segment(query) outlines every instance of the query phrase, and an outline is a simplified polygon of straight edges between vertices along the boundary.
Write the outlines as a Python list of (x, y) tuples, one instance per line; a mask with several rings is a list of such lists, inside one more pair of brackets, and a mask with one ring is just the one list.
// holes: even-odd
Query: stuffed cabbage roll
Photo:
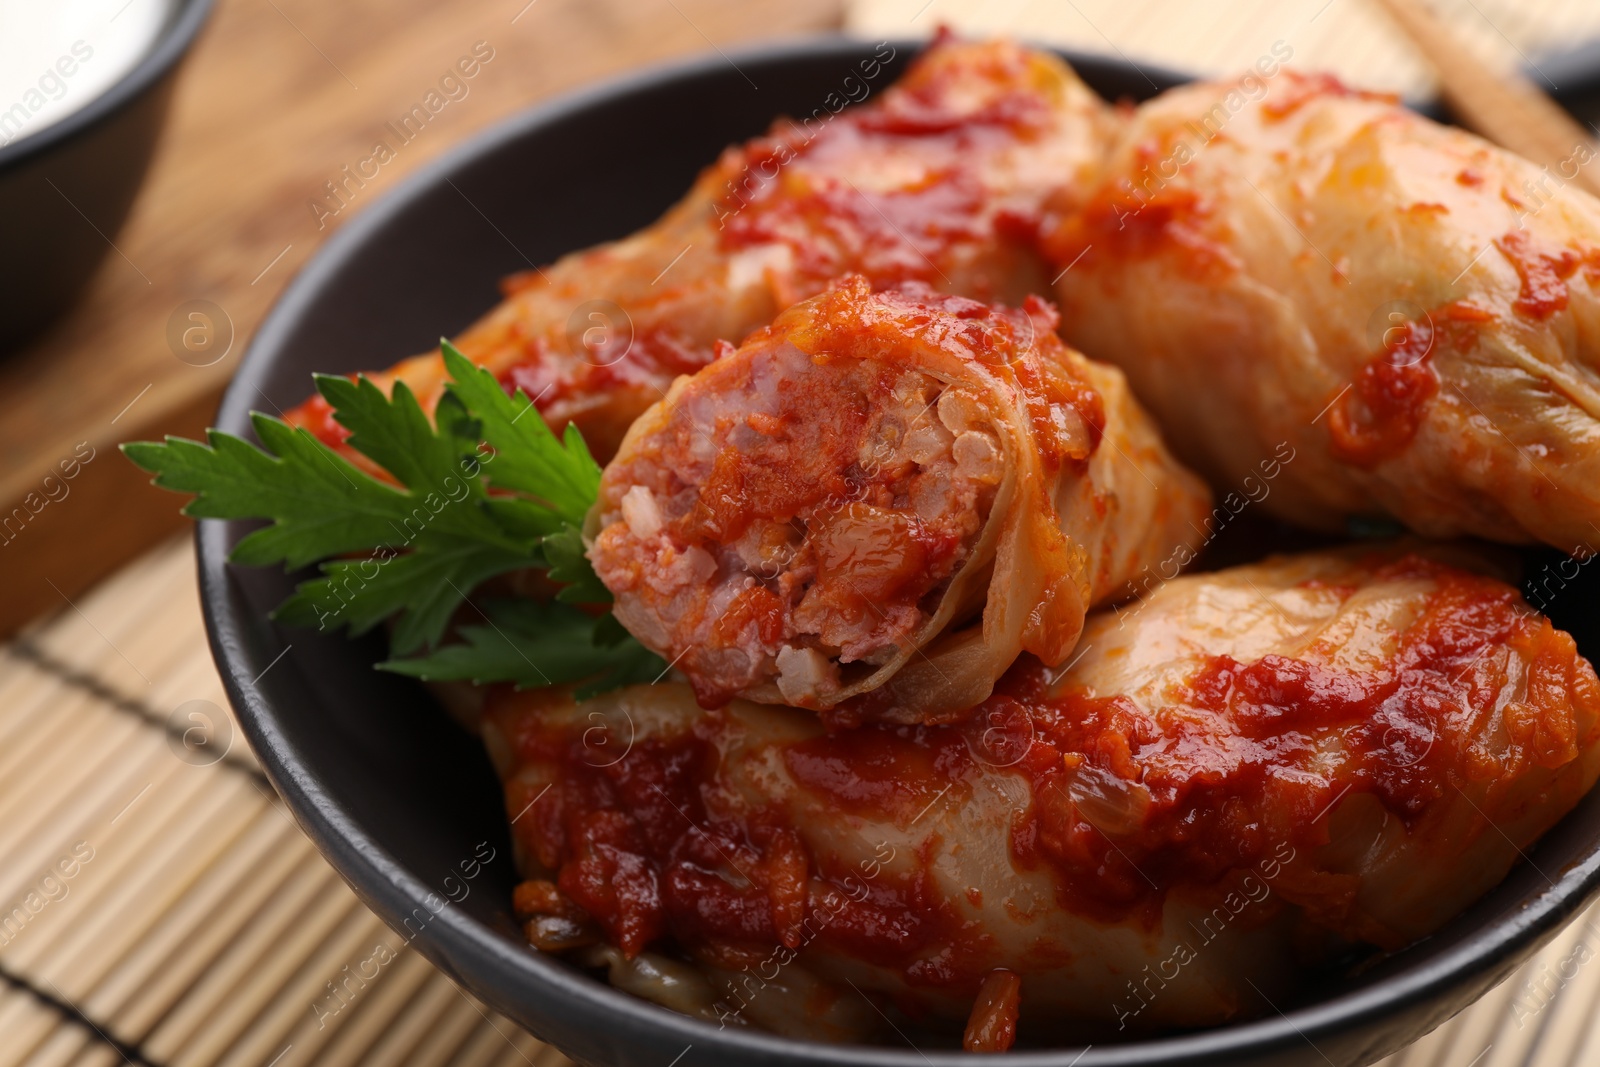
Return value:
[(1429, 536), (1473, 535), (1508, 542), (1542, 541), (1570, 552), (1593, 553), (1600, 539), (1600, 202), (1575, 185), (1460, 130), (1439, 125), (1384, 97), (1347, 90), (1331, 78), (1283, 73), (1264, 87), (1258, 80), (1181, 87), (1140, 106), (1118, 137), (1097, 190), (1085, 200), (1068, 190), (1046, 243), (1063, 273), (1057, 286), (1067, 340), (1093, 357), (1119, 364), (1176, 449), (1218, 485), (1237, 484), (1284, 441), (1298, 454), (1264, 505), (1289, 520), (1339, 530), (1348, 518), (1388, 515)]
[(674, 384), (670, 393), (636, 422), (606, 471), (586, 531), (595, 572), (615, 596), (614, 614), (639, 640), (688, 675), (704, 705), (716, 706), (734, 697), (836, 711), (835, 720), (927, 721), (971, 708), (1024, 650), (1054, 664), (1070, 653), (1092, 604), (1122, 591), (1134, 576), (1182, 553), (1203, 536), (1208, 497), (1201, 484), (1173, 460), (1113, 368), (1091, 364), (1057, 340), (1054, 310), (1035, 297), (1015, 311), (916, 286), (875, 293), (856, 275), (790, 310), (713, 365)]
[(1291, 557), (1172, 581), (1132, 607), (1096, 614), (1084, 632), (1081, 658), (1065, 672), (1024, 661), (964, 720), (933, 726), (871, 725), (830, 734), (808, 713), (739, 701), (705, 712), (681, 684), (631, 688), (579, 703), (559, 691), (497, 692), (490, 700), (484, 737), (500, 771), (526, 878), (515, 899), (533, 944), (606, 966), (623, 987), (730, 1026), (749, 1023), (801, 1036), (864, 1039), (885, 1026), (879, 1010), (964, 1036), (968, 1048), (1002, 1049), (1020, 1032), (1030, 1043), (1213, 1024), (1270, 1010), (1257, 989), (1284, 1004), (1317, 964), (1364, 944), (1394, 950), (1431, 933), (1499, 881), (1532, 843), (1574, 805), (1600, 772), (1600, 681), (1573, 644), (1499, 579), (1415, 553), (1366, 549)]
[[(738, 340), (841, 274), (859, 271), (881, 287), (913, 279), (975, 298), (1020, 303), (1028, 293), (1048, 293), (1049, 277), (1037, 248), (1036, 227), (1047, 193), (1087, 172), (1105, 148), (1108, 118), (1105, 106), (1058, 58), (1005, 42), (965, 43), (941, 36), (892, 87), (884, 87), (883, 65), (896, 53), (886, 44), (841, 85), (862, 106), (845, 108), (839, 92), (808, 118), (778, 121), (767, 136), (728, 149), (661, 220), (632, 237), (577, 253), (507, 280), (504, 303), (454, 341), (467, 356), (533, 397), (556, 431), (575, 420), (600, 460), (608, 457), (635, 416), (659, 399), (675, 377), (709, 363), (716, 339)], [(405, 380), (430, 411), (446, 379), (438, 351), (403, 362), (377, 381)], [(293, 419), (335, 444), (345, 432), (315, 397)]]

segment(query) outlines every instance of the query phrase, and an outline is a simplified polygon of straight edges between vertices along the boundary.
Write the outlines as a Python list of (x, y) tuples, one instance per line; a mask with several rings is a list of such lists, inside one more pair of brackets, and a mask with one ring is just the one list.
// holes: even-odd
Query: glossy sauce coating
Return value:
[[(1058, 342), (1054, 308), (1034, 297), (1018, 310), (940, 293), (918, 282), (874, 292), (868, 279), (851, 274), (823, 294), (795, 305), (713, 365), (684, 380), (636, 423), (603, 478), (586, 530), (595, 572), (614, 594), (618, 621), (685, 673), (708, 708), (739, 696), (826, 711), (860, 695), (856, 709), (880, 713), (877, 693), (909, 667), (929, 676), (918, 699), (887, 693), (889, 712), (923, 721), (970, 708), (1023, 649), (1056, 660), (1070, 648), (1090, 600), (1116, 588), (1096, 573), (1120, 565), (1102, 549), (1130, 531), (1167, 551), (1194, 534), (1180, 516), (1204, 504), (1113, 375), (1090, 365)], [(946, 669), (922, 650), (956, 624), (972, 622), (981, 609), (993, 655)], [(1122, 436), (1113, 457), (1099, 455), (1108, 432)]]
[[(1228, 654), (1205, 657), (1181, 685), (1164, 688), (1169, 704), (1152, 716), (1125, 696), (1070, 690), (1040, 700), (1040, 675), (1018, 672), (1010, 696), (1030, 719), (1036, 739), (1021, 763), (1033, 779), (1036, 806), (1015, 839), (1019, 854), (1070, 870), (1069, 891), (1077, 907), (1123, 907), (1151, 901), (1161, 889), (1187, 880), (1205, 884), (1232, 869), (1253, 867), (1281, 840), (1303, 850), (1327, 843), (1328, 827), (1318, 818), (1350, 791), (1368, 794), (1406, 825), (1464, 781), (1567, 763), (1577, 756), (1578, 722), (1570, 700), (1539, 701), (1565, 688), (1575, 655), (1572, 639), (1526, 609), (1516, 591), (1502, 583), (1414, 556), (1372, 568), (1373, 581), (1422, 581), (1433, 586), (1381, 669), (1361, 672), (1276, 653), (1243, 664)], [(1497, 710), (1507, 715), (1515, 742), (1511, 765), (1486, 763), (1471, 734)], [(1527, 664), (1527, 677), (1504, 676), (1484, 666), (1486, 654), (1501, 647), (1514, 650)], [(1506, 701), (1524, 688), (1530, 699)]]
[[(552, 871), (559, 894), (523, 892), (532, 914), (556, 900), (570, 900), (596, 921), (607, 939), (630, 955), (668, 938), (697, 955), (729, 962), (779, 944), (797, 947), (809, 930), (802, 927), (819, 907), (830, 911), (822, 942), (871, 960), (904, 965), (937, 978), (914, 959), (920, 948), (961, 932), (915, 878), (893, 878), (878, 871), (833, 866), (800, 845), (793, 829), (776, 812), (746, 811), (731, 819), (708, 809), (706, 800), (716, 789), (714, 746), (721, 731), (736, 728), (721, 711), (712, 711), (687, 734), (664, 743), (644, 742), (615, 764), (602, 765), (581, 735), (543, 737), (534, 725), (514, 741), (519, 759), (555, 766), (557, 784), (535, 802), (517, 831), (540, 865)], [(785, 762), (797, 779), (827, 798), (837, 786), (851, 796), (872, 795), (879, 812), (929, 800), (918, 792), (896, 794), (893, 782), (857, 786), (852, 772), (829, 766), (830, 754), (810, 750), (804, 744), (784, 751)], [(950, 731), (909, 728), (864, 731), (859, 742), (867, 749), (878, 747), (884, 771), (903, 771), (908, 763), (931, 769), (942, 764), (927, 746), (943, 747), (943, 770), (968, 757)]]
[[(720, 340), (736, 343), (796, 301), (817, 294), (841, 274), (859, 272), (880, 288), (920, 280), (943, 291), (1016, 304), (1049, 286), (1036, 240), (1038, 215), (1050, 193), (1087, 175), (1106, 137), (1106, 106), (1055, 57), (1003, 42), (967, 43), (941, 34), (892, 86), (887, 82), (896, 47), (885, 44), (841, 74), (840, 91), (826, 95), (812, 114), (777, 121), (768, 135), (728, 149), (660, 221), (632, 236), (506, 279), (501, 305), (454, 340), (459, 349), (511, 388), (523, 388), (557, 431), (575, 421), (602, 462), (613, 452), (631, 422), (667, 390), (675, 377), (709, 364)], [(431, 352), (374, 376), (381, 385), (405, 379), (429, 411), (446, 384), (439, 354)], [(344, 435), (314, 398), (288, 417), (337, 447)]]
[[(991, 976), (997, 966), (1020, 975), (1023, 1019), (1030, 997), (1067, 996), (1101, 966), (1138, 971), (1139, 959), (1109, 959), (1100, 937), (1193, 938), (1174, 916), (1222, 914), (1230, 938), (1288, 938), (1285, 920), (1339, 943), (1370, 941), (1393, 949), (1437, 926), (1494, 881), (1594, 780), (1600, 731), (1600, 682), (1572, 644), (1499, 580), (1424, 556), (1377, 552), (1283, 561), (1172, 582), (1142, 615), (1097, 617), (1088, 656), (1065, 674), (1025, 661), (964, 721), (928, 726), (866, 726), (829, 734), (771, 708), (754, 717), (744, 704), (692, 717), (667, 740), (646, 728), (625, 759), (600, 767), (582, 719), (550, 717), (508, 695), (492, 714), (526, 773), (509, 779), (507, 810), (533, 805), (516, 830), (563, 898), (581, 905), (626, 952), (657, 945), (730, 967), (784, 945), (821, 973), (871, 975), (905, 1011), (943, 1013), (948, 1000), (994, 1002), (968, 1020), (1004, 1028), (1009, 994)], [(951, 871), (994, 863), (975, 854), (994, 814), (1005, 828), (998, 884), (952, 893)], [(1233, 920), (1215, 910), (1245, 891), (1251, 900)], [(1027, 898), (1033, 881), (1052, 887), (1048, 903)], [(527, 909), (530, 919), (564, 906), (547, 902)], [(1228, 605), (1260, 600), (1250, 616)]]
[[(784, 304), (810, 295), (844, 273), (860, 273), (880, 288), (915, 280), (939, 287), (961, 246), (976, 241), (1016, 241), (1033, 233), (1038, 213), (1022, 204), (997, 212), (988, 199), (981, 161), (1008, 147), (1048, 137), (1055, 120), (1053, 102), (1042, 93), (1029, 56), (1021, 51), (994, 51), (965, 70), (937, 69), (905, 82), (879, 106), (846, 110), (819, 136), (805, 126), (781, 123), (772, 135), (726, 153), (719, 165), (726, 173), (757, 177), (752, 190), (748, 181), (733, 183), (718, 205), (721, 248), (731, 251), (780, 243), (792, 250), (794, 269)], [(866, 189), (843, 174), (852, 160), (875, 157), (893, 160), (914, 154), (924, 172), (915, 184)], [(991, 83), (995, 89), (977, 109), (965, 105), (963, 82), (975, 76)], [(999, 292), (973, 291), (971, 296), (995, 300)]]
[(1570, 552), (1591, 551), (1600, 517), (1600, 203), (1571, 179), (1593, 154), (1587, 149), (1544, 171), (1459, 129), (1440, 126), (1383, 97), (1352, 91), (1329, 77), (1285, 70), (1272, 79), (1183, 85), (1138, 106), (1118, 136), (1093, 189), (1065, 191), (1043, 227), (1043, 244), (1057, 265), (1064, 338), (1090, 356), (1121, 366), (1176, 448), (1220, 488), (1243, 483), (1263, 458), (1285, 444), (1298, 456), (1263, 505), (1296, 524), (1342, 531), (1347, 520), (1389, 515), (1423, 536), (1545, 542)]

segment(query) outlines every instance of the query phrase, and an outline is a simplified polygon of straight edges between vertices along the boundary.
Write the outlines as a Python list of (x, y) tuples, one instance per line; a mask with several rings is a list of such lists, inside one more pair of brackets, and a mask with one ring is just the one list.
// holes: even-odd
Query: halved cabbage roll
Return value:
[[(1034, 297), (1019, 311), (939, 294), (922, 285), (876, 293), (857, 275), (794, 307), (711, 366), (674, 384), (669, 395), (637, 420), (606, 472), (586, 530), (595, 571), (615, 596), (615, 615), (638, 639), (687, 674), (704, 705), (717, 706), (734, 696), (836, 712), (837, 720), (931, 721), (972, 707), (1024, 650), (1054, 664), (1069, 655), (1091, 605), (1120, 592), (1140, 572), (1185, 553), (1203, 536), (1208, 497), (1202, 485), (1172, 459), (1113, 368), (1091, 364), (1056, 339), (1054, 310)], [(981, 612), (981, 625), (959, 629)]]
[[(1088, 173), (1109, 140), (1109, 110), (1058, 57), (1006, 42), (964, 43), (941, 35), (891, 87), (882, 71), (896, 50), (884, 44), (808, 116), (777, 121), (768, 135), (728, 149), (660, 221), (628, 238), (564, 257), (554, 264), (507, 279), (504, 302), (454, 341), (469, 358), (526, 391), (556, 430), (575, 420), (599, 459), (607, 459), (634, 418), (662, 395), (674, 378), (709, 363), (717, 339), (739, 340), (797, 300), (816, 294), (841, 273), (863, 272), (879, 287), (920, 279), (948, 292), (1019, 304), (1028, 293), (1048, 293), (1050, 275), (1037, 248), (1036, 225), (1049, 192)], [(403, 362), (375, 381), (405, 380), (430, 412), (447, 378), (436, 351)], [(292, 420), (336, 444), (345, 432), (318, 397), (295, 411)]]
[(1174, 446), (1219, 487), (1238, 484), (1284, 441), (1296, 451), (1263, 506), (1292, 521), (1340, 530), (1348, 518), (1388, 514), (1429, 537), (1472, 535), (1509, 542), (1538, 541), (1591, 555), (1600, 542), (1600, 201), (1568, 181), (1593, 153), (1579, 145), (1563, 177), (1377, 96), (1346, 90), (1333, 79), (1285, 72), (1264, 87), (1257, 81), (1182, 86), (1139, 107), (1118, 137), (1096, 192), (1064, 191), (1064, 217), (1046, 240), (1062, 274), (1057, 286), (1068, 342), (1121, 367)]
[(705, 712), (682, 684), (633, 687), (578, 704), (559, 691), (497, 692), (490, 700), (484, 736), (501, 774), (526, 881), (516, 895), (532, 943), (549, 950), (576, 948), (632, 990), (729, 1025), (751, 1023), (797, 1035), (861, 1038), (883, 1022), (863, 999), (936, 1028), (968, 1026), (969, 1047), (997, 1047), (995, 1002), (1029, 1042), (1218, 1023), (1287, 1003), (1314, 965), (1363, 944), (1395, 950), (1437, 929), (1497, 882), (1600, 774), (1600, 681), (1574, 644), (1500, 580), (1420, 555), (1366, 549), (1286, 558), (1172, 581), (1130, 608), (1096, 614), (1084, 632), (1081, 658), (1064, 673), (1024, 661), (963, 721), (934, 726), (869, 726), (829, 734), (810, 713), (739, 701)]

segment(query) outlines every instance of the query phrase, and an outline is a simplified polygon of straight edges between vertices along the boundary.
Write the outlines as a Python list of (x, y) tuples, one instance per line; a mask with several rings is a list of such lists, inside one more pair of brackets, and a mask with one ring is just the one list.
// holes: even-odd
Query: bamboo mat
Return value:
[[(1330, 70), (1360, 87), (1395, 92), (1416, 100), (1432, 98), (1437, 88), (1432, 69), (1375, 0), (1188, 0), (850, 0), (846, 24), (854, 32), (875, 37), (931, 32), (940, 22), (975, 36), (1011, 35), (1217, 78), (1240, 74), (1264, 56), (1281, 58), (1286, 47), (1296, 68)], [(1536, 81), (1546, 57), (1600, 38), (1600, 4), (1594, 0), (1428, 0), (1431, 7), (1456, 30), (1464, 46), (1495, 67), (1529, 66)], [(1541, 87), (1553, 91), (1559, 87), (1546, 77)]]
[[(142, 1067), (299, 1067), (362, 1064), (564, 1067), (568, 1061), (461, 991), (365, 909), (295, 827), (233, 724), (206, 645), (198, 605), (192, 548), (187, 538), (166, 543), (0, 648), (0, 1067), (133, 1064)], [(1386, 1063), (1390, 1067), (1564, 1067), (1600, 1064), (1600, 911), (1591, 910), (1530, 963), (1468, 1011)], [(331, 998), (330, 983), (374, 955), (380, 944), (396, 957), (346, 1003)], [(1308, 1046), (1306, 1067), (1325, 1062)]]
[[(314, 850), (268, 785), (232, 720), (202, 632), (191, 543), (185, 538), (157, 549), (0, 648), (0, 1067), (134, 1064), (161, 1067), (296, 1067), (371, 1064), (557, 1067), (569, 1061), (461, 991), (366, 909)], [(374, 957), (381, 944), (392, 954), (371, 982), (338, 999), (329, 985)]]

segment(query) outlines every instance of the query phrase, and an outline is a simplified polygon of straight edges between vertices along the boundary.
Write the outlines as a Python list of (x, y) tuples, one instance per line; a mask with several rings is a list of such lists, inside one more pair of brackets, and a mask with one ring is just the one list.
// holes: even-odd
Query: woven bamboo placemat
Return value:
[[(564, 1067), (569, 1061), (461, 991), (365, 909), (302, 835), (262, 775), (232, 720), (203, 635), (190, 540), (169, 541), (0, 648), (0, 1066), (298, 1067), (373, 1064)], [(1391, 1067), (1559, 1067), (1600, 1064), (1600, 911), (1591, 911), (1484, 1000), (1387, 1063)], [(376, 956), (381, 945), (394, 957), (340, 999), (332, 985)], [(1308, 1045), (1306, 1067), (1325, 1062)]]
[(0, 649), (0, 1067), (126, 1063), (159, 1067), (295, 1067), (372, 1064), (564, 1067), (569, 1061), (459, 989), (364, 907), (300, 832), (262, 774), (232, 720), (209, 654), (199, 612), (191, 543), (186, 537), (155, 550)]

